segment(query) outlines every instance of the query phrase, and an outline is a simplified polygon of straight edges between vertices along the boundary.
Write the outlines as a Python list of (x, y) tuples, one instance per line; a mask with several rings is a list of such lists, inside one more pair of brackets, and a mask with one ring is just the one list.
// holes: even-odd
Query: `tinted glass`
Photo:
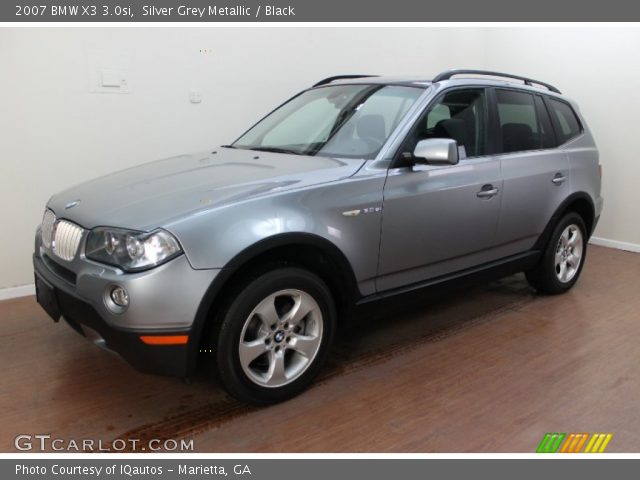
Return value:
[(541, 148), (553, 148), (557, 146), (557, 142), (548, 111), (541, 97), (536, 94), (535, 99), (536, 111), (538, 116), (541, 144)]
[(293, 154), (353, 158), (374, 158), (413, 103), (423, 93), (423, 89), (410, 87), (377, 85), (339, 85), (308, 90), (286, 103), (254, 126), (234, 143), (232, 147), (266, 151), (280, 151)]
[(470, 90), (455, 90), (446, 94), (428, 109), (424, 116), (418, 122), (408, 144), (404, 147), (404, 151), (412, 151), (417, 141), (430, 138), (450, 138), (457, 141), (460, 154), (460, 158), (480, 156), (485, 154), (486, 124), (486, 97), (484, 89), (472, 89)]
[(509, 90), (496, 90), (496, 97), (500, 132), (502, 140), (502, 151), (506, 153), (511, 152), (531, 150), (542, 148), (541, 133), (533, 95), (528, 93)]
[(549, 105), (559, 139), (560, 143), (564, 143), (577, 136), (582, 132), (582, 127), (574, 111), (567, 103), (547, 97), (548, 105)]

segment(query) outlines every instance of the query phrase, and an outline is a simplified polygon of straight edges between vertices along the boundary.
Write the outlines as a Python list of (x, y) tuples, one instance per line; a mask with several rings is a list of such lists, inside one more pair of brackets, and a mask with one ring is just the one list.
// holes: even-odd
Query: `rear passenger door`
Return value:
[(569, 163), (567, 155), (557, 147), (558, 143), (551, 121), (549, 113), (541, 95), (522, 90), (497, 88), (493, 91), (496, 109), (497, 133), (496, 141), (501, 162), (503, 181), (502, 203), (496, 239), (504, 256), (522, 252), (531, 248), (560, 204), (569, 194)]

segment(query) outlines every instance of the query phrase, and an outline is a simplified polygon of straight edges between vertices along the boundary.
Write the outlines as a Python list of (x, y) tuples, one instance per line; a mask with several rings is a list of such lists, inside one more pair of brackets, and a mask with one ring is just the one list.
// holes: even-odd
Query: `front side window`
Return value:
[(486, 154), (486, 128), (487, 120), (486, 95), (484, 89), (462, 89), (448, 92), (430, 106), (417, 123), (402, 148), (402, 152), (412, 152), (418, 141), (431, 138), (448, 138), (456, 140), (461, 159), (480, 156)]
[(384, 85), (336, 85), (309, 90), (295, 97), (266, 117), (233, 143), (232, 147), (264, 151), (272, 151), (296, 154), (344, 158), (361, 158), (370, 159), (375, 157), (405, 114), (423, 92), (422, 88)]

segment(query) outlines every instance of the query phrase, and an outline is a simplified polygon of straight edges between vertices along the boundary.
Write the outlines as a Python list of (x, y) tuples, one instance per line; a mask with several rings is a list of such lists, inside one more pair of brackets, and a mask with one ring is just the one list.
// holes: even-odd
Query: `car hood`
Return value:
[(224, 148), (220, 148), (213, 152), (177, 156), (137, 166), (89, 181), (68, 189), (52, 197), (48, 205), (59, 218), (66, 218), (86, 228), (98, 226), (112, 226), (143, 230), (149, 230), (166, 225), (185, 216), (263, 195), (337, 180), (351, 176), (363, 165), (363, 160), (337, 159)]

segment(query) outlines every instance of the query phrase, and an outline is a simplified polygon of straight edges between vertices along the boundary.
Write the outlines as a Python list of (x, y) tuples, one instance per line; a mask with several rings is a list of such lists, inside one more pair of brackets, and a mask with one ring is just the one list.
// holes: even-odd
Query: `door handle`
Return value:
[(561, 173), (556, 173), (552, 181), (555, 185), (560, 185), (566, 181), (566, 177)]
[(484, 185), (480, 191), (475, 195), (480, 198), (490, 198), (494, 196), (498, 193), (499, 189), (492, 186), (494, 185), (487, 184), (489, 185)]

